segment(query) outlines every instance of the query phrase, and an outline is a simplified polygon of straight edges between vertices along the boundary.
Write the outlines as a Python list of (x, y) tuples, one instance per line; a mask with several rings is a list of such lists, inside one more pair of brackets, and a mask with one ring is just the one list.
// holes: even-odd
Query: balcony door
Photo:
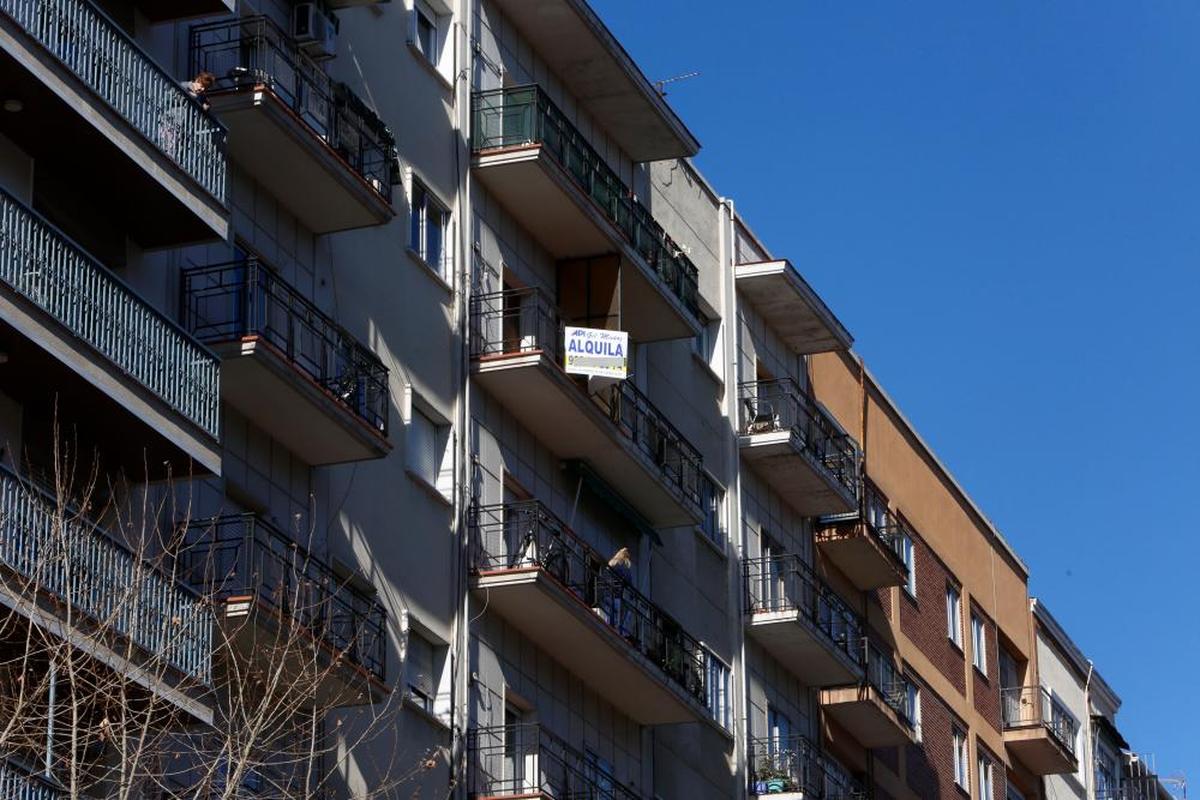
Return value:
[[(1018, 666), (1016, 661), (1008, 651), (1002, 648), (999, 654), (999, 664), (1000, 682), (1002, 693), (1002, 710), (1004, 722), (1015, 722), (1020, 720), (1021, 715), (1020, 711), (1021, 695), (1019, 688), (1022, 684)], [(1005, 691), (1011, 689), (1014, 691)]]
[(504, 729), (505, 733), (504, 746), (503, 785), (516, 794), (536, 794), (539, 788), (538, 743), (537, 729), (530, 719), (530, 714), (512, 702), (506, 702), (504, 712)]
[(548, 346), (549, 342), (539, 342), (537, 294), (513, 276), (507, 269), (502, 282), (503, 288), (501, 318), (502, 351), (506, 353), (528, 352), (538, 348)]
[(759, 600), (762, 610), (770, 611), (783, 609), (786, 596), (785, 577), (783, 571), (784, 548), (777, 542), (770, 538), (765, 530), (761, 532), (762, 568), (760, 574), (760, 584), (758, 588)]

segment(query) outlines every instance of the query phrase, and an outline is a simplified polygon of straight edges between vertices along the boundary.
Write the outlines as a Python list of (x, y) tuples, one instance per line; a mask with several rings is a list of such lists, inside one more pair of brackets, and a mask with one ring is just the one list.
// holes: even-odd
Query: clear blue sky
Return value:
[(702, 76), (669, 86), (669, 101), (703, 143), (697, 163), (718, 191), (730, 197), (775, 253), (791, 258), (856, 336), (858, 350), (917, 427), (1031, 566), (1031, 584), (1125, 701), (1118, 721), (1135, 749), (1155, 754), (1161, 774), (1185, 770), (1200, 797), (1200, 604), (1194, 582), (1200, 559), (1200, 472), (1198, 461), (1200, 314), (1200, 4), (1187, 0), (1054, 0), (1050, 2), (853, 2), (829, 0), (745, 4), (754, 14), (714, 0), (593, 0), (594, 6), (652, 80), (698, 69)]

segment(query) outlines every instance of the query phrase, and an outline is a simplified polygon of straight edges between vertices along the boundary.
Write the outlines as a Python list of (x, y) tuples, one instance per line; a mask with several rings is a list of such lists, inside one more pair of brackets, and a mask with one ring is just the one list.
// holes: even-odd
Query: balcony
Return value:
[(221, 356), (222, 397), (309, 464), (320, 465), (379, 458), (390, 452), (387, 431), (390, 402), (387, 369), (371, 351), (263, 264), (252, 258), (183, 271), (183, 322), (195, 336), (212, 347)]
[(795, 554), (748, 560), (743, 568), (748, 602), (747, 633), (806, 684), (815, 687), (844, 685), (861, 679), (864, 633), (860, 617)]
[(865, 748), (889, 747), (908, 744), (913, 741), (914, 733), (910, 694), (910, 682), (896, 666), (891, 655), (869, 642), (866, 647), (866, 679), (861, 684), (821, 690), (819, 701), (826, 718), (836, 722)]
[(551, 299), (537, 289), (520, 289), (472, 297), (471, 319), (472, 370), (476, 380), (561, 459), (583, 459), (656, 527), (692, 525), (703, 520), (702, 483), (709, 480), (703, 471), (701, 455), (630, 380), (600, 388), (590, 389), (585, 379), (566, 374), (562, 367), (563, 325)]
[(840, 571), (858, 588), (865, 591), (906, 584), (908, 571), (903, 556), (904, 541), (911, 537), (906, 526), (882, 502), (872, 502), (872, 495), (868, 493), (863, 506), (870, 512), (827, 517), (819, 519), (814, 535), (814, 540), (821, 554)]
[[(200, 598), (182, 583), (132, 553), (81, 512), (29, 480), (0, 467), (0, 590), (6, 607), (17, 609), (34, 623), (58, 632), (108, 669), (117, 670), (202, 719), (211, 719), (211, 714), (189, 698), (193, 692), (211, 683), (212, 613)], [(132, 648), (119, 644), (124, 639)]]
[(738, 264), (734, 268), (736, 287), (746, 297), (766, 323), (794, 353), (811, 354), (850, 350), (853, 339), (827, 306), (788, 260)]
[(538, 86), (527, 86), (474, 94), (473, 103), (473, 166), (480, 179), (518, 221), (559, 261), (617, 252), (621, 257), (619, 280), (614, 280), (614, 303), (605, 298), (600, 305), (619, 307), (621, 324), (639, 342), (696, 336), (700, 329), (696, 267), (608, 165)]
[(253, 514), (238, 514), (191, 522), (186, 528), (184, 549), (180, 556), (180, 573), (213, 604), (225, 637), (221, 640), (246, 657), (255, 669), (286, 670), (300, 691), (312, 691), (321, 704), (359, 705), (376, 701), (385, 692), (386, 613), (381, 605), (289, 536)]
[(539, 60), (546, 64), (546, 71), (559, 80), (594, 120), (608, 132), (634, 161), (642, 162), (693, 156), (699, 151), (699, 144), (667, 104), (663, 93), (651, 84), (585, 0), (495, 0), (494, 4), (508, 19), (503, 22), (515, 26)]
[(0, 758), (0, 798), (7, 800), (68, 800), (71, 796), (71, 792), (37, 771), (29, 769), (10, 758)]
[(468, 797), (474, 800), (505, 797), (538, 798), (544, 800), (640, 800), (640, 795), (621, 784), (602, 767), (536, 723), (473, 728), (468, 731)]
[(870, 793), (841, 765), (802, 735), (791, 735), (783, 737), (751, 739), (749, 743), (749, 795), (753, 797), (771, 796), (777, 800), (868, 800)]
[[(193, 467), (220, 472), (219, 375), (216, 357), (33, 210), (0, 189), (0, 350), (7, 358), (0, 372), (0, 390), (23, 405), (26, 438), (52, 430), (55, 414), (106, 457), (101, 468), (123, 469), (132, 480), (163, 477), (169, 469), (183, 474)], [(18, 448), (22, 442), (5, 443)]]
[(125, 232), (147, 249), (229, 236), (229, 213), (225, 203), (226, 180), (225, 131), (180, 85), (89, 0), (0, 0), (0, 77), (6, 100), (20, 103), (21, 111), (2, 115), (0, 131), (36, 162), (38, 186), (55, 186), (71, 205), (69, 212), (100, 214), (111, 228)]
[(709, 719), (707, 678), (710, 655), (706, 648), (608, 565), (608, 560), (596, 552), (539, 503), (532, 501), (477, 508), (471, 526), (472, 587), (487, 596), (487, 610), (499, 614), (628, 716), (647, 726)]
[(858, 450), (852, 439), (840, 431), (832, 420), (789, 379), (743, 383), (739, 388), (740, 405), (739, 444), (742, 457), (799, 513), (806, 516), (842, 513), (854, 510), (858, 504)]
[(1005, 745), (1035, 776), (1075, 773), (1078, 765), (1075, 747), (1078, 729), (1077, 719), (1047, 690), (1039, 686), (1002, 688), (1001, 695)]
[(393, 219), (392, 187), (400, 180), (392, 131), (346, 85), (335, 82), (267, 17), (257, 16), (191, 27), (190, 41), (192, 71), (208, 70), (217, 81), (206, 97), (230, 132), (230, 155), (250, 176), (288, 207), (309, 230), (319, 234), (383, 224)]

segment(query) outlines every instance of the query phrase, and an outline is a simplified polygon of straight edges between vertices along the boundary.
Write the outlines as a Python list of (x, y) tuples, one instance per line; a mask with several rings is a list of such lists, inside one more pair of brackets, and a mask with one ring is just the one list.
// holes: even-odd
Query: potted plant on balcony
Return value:
[(783, 769), (769, 756), (764, 756), (759, 763), (755, 773), (754, 794), (761, 795), (782, 793), (789, 790), (791, 782), (789, 774)]

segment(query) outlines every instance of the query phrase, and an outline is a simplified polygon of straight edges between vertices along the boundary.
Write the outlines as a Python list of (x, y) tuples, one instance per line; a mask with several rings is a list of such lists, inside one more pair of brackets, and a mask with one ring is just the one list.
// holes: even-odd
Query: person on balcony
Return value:
[(631, 591), (633, 586), (633, 564), (629, 548), (622, 546), (610, 559), (608, 563), (609, 569), (619, 580), (614, 581), (610, 589), (611, 614), (610, 621), (624, 637), (631, 638), (634, 633), (631, 609), (626, 601), (627, 593)]

